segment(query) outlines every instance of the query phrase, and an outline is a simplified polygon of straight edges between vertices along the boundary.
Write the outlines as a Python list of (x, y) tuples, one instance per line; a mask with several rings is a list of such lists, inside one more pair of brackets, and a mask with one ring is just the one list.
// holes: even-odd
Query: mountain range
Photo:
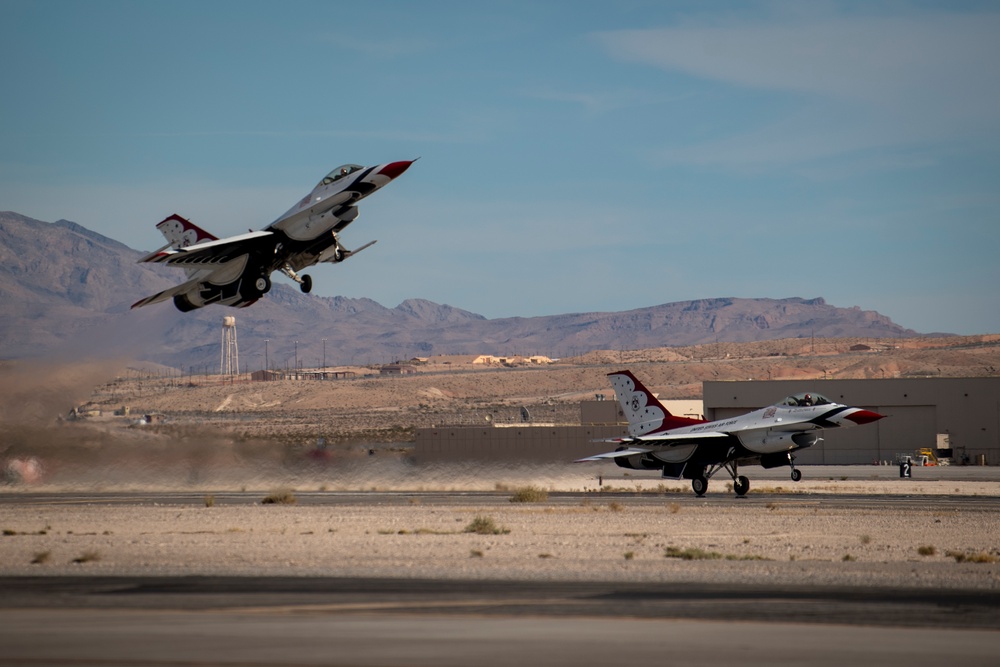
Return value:
[(131, 311), (132, 302), (181, 281), (183, 273), (165, 267), (136, 263), (143, 253), (69, 221), (43, 222), (12, 212), (0, 212), (0, 358), (45, 356), (115, 358), (156, 363), (181, 370), (218, 368), (223, 316), (236, 316), (242, 366), (246, 369), (301, 366), (336, 365), (382, 363), (405, 358), (443, 354), (470, 354), (572, 356), (599, 349), (617, 350), (804, 337), (903, 337), (919, 335), (874, 311), (831, 306), (822, 298), (718, 298), (669, 303), (621, 312), (597, 312), (489, 319), (470, 311), (417, 298), (409, 299), (390, 309), (370, 299), (306, 295), (290, 286), (276, 282), (267, 296), (249, 308), (236, 310), (214, 306), (188, 313), (177, 312), (169, 302)]

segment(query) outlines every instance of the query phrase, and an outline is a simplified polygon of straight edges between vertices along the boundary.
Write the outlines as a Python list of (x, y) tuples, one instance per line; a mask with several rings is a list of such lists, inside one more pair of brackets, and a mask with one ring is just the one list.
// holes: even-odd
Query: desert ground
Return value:
[[(684, 486), (665, 490), (656, 479), (607, 478), (599, 488), (586, 472), (547, 470), (548, 477), (527, 471), (487, 470), (486, 477), (516, 484), (508, 489), (472, 492), (457, 478), (454, 491), (393, 491), (385, 468), (372, 464), (369, 481), (385, 485), (368, 491), (277, 489), (269, 491), (71, 491), (0, 494), (0, 575), (152, 576), (229, 575), (600, 581), (693, 581), (1000, 590), (1000, 476), (993, 469), (917, 470), (917, 479), (901, 480), (883, 467), (804, 467), (806, 479), (792, 487), (786, 478), (758, 471), (757, 491), (740, 500), (723, 488), (697, 499)], [(544, 489), (585, 485), (589, 491), (549, 491)]]
[[(902, 339), (795, 339), (737, 344), (733, 343), (645, 350), (599, 351), (545, 365), (474, 366), (472, 357), (433, 357), (407, 365), (410, 375), (382, 375), (376, 366), (329, 369), (352, 373), (354, 379), (329, 381), (297, 380), (252, 383), (248, 374), (232, 379), (213, 374), (193, 375), (143, 364), (114, 362), (82, 364), (72, 373), (58, 368), (40, 372), (30, 364), (7, 368), (8, 384), (7, 416), (20, 421), (26, 411), (43, 420), (78, 406), (108, 414), (126, 405), (133, 415), (156, 414), (166, 417), (162, 431), (213, 428), (242, 438), (308, 446), (321, 437), (330, 442), (412, 442), (413, 428), (444, 425), (518, 422), (521, 408), (526, 406), (535, 422), (579, 423), (579, 402), (599, 394), (613, 396), (606, 374), (626, 367), (634, 371), (663, 399), (700, 399), (704, 380), (932, 377), (979, 377), (1000, 375), (1000, 335)], [(43, 411), (34, 397), (41, 393), (47, 398)], [(871, 349), (851, 351), (860, 344)]]
[[(421, 577), (662, 579), (706, 576), (726, 580), (782, 578), (791, 581), (824, 579), (848, 583), (995, 588), (1000, 584), (1000, 513), (983, 499), (1000, 497), (1000, 474), (970, 477), (943, 470), (899, 481), (894, 468), (859, 466), (839, 472), (816, 467), (794, 486), (783, 472), (749, 469), (753, 486), (748, 502), (737, 501), (719, 478), (705, 500), (692, 497), (688, 484), (625, 471), (607, 463), (537, 467), (417, 466), (408, 457), (408, 440), (415, 426), (517, 419), (520, 406), (527, 404), (539, 420), (573, 423), (580, 398), (610, 392), (604, 375), (621, 367), (636, 368), (666, 398), (699, 397), (701, 380), (754, 377), (880, 377), (884, 374), (994, 375), (1000, 367), (1000, 336), (871, 342), (873, 351), (851, 352), (859, 340), (794, 341), (593, 354), (543, 367), (474, 368), (457, 358), (421, 361), (412, 375), (384, 377), (362, 368), (354, 380), (252, 382), (139, 369), (110, 371), (107, 363), (6, 365), (3, 456), (38, 456), (44, 472), (34, 484), (0, 484), (0, 574), (160, 574), (277, 573)], [(487, 517), (501, 529), (496, 535), (465, 532), (477, 517)], [(551, 497), (527, 504), (509, 501), (519, 489), (534, 489)], [(839, 498), (889, 498), (889, 505), (830, 502)], [(70, 408), (102, 410), (100, 417), (67, 419)], [(301, 502), (261, 504), (271, 494), (288, 494)], [(138, 425), (136, 414), (163, 415), (162, 423)], [(323, 457), (311, 457), (319, 437), (331, 443)], [(132, 408), (129, 416), (111, 414), (125, 404)], [(352, 503), (336, 501), (342, 494), (356, 494)]]

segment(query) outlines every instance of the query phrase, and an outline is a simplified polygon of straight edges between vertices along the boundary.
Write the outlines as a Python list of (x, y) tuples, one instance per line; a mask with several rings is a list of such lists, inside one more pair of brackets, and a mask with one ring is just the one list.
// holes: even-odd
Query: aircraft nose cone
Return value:
[(399, 161), (390, 163), (381, 168), (378, 173), (386, 176), (391, 179), (395, 179), (400, 175), (405, 172), (414, 161)]
[(847, 419), (858, 425), (862, 425), (878, 421), (886, 416), (869, 410), (860, 409), (846, 416)]

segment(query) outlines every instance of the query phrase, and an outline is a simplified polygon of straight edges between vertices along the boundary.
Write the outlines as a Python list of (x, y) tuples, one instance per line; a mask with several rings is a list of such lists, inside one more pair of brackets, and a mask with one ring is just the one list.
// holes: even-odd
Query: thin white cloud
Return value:
[(709, 27), (687, 27), (615, 31), (600, 34), (596, 37), (613, 57), (749, 87), (799, 92), (865, 101), (872, 104), (894, 106), (920, 100), (932, 102), (943, 92), (965, 103), (994, 110), (1000, 93), (1000, 70), (995, 66), (1000, 58), (1000, 14), (923, 15), (910, 17), (844, 18), (776, 24), (752, 24)]
[(688, 149), (672, 149), (662, 157), (683, 162), (745, 164), (759, 162), (793, 162), (889, 146), (947, 140), (984, 134), (995, 136), (1000, 120), (996, 110), (1000, 107), (1000, 13), (922, 14), (900, 17), (800, 18), (769, 23), (753, 22), (612, 31), (594, 37), (612, 58), (757, 90), (772, 90), (800, 96), (786, 101), (785, 110), (776, 107), (771, 122), (736, 137)]

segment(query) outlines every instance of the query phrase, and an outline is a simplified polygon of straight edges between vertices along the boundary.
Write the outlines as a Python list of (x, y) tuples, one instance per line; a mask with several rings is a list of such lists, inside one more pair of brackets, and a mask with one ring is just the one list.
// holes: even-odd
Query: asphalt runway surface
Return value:
[(450, 581), (378, 579), (211, 577), (118, 578), (39, 577), (0, 579), (0, 665), (134, 665), (138, 666), (189, 665), (509, 665), (524, 662), (547, 665), (694, 664), (925, 665), (995, 665), (1000, 643), (1000, 600), (989, 592), (750, 587), (688, 584)]
[[(1000, 593), (988, 590), (946, 590), (804, 586), (752, 586), (667, 582), (655, 583), (393, 579), (298, 577), (100, 577), (0, 577), (0, 665), (68, 666), (335, 665), (589, 665), (653, 664), (748, 665), (888, 665), (1000, 665)], [(916, 502), (1000, 512), (1000, 498), (983, 496), (928, 496), (845, 494), (752, 495), (739, 499), (722, 493), (701, 498), (690, 495), (628, 495), (636, 503), (692, 502), (716, 504), (780, 502), (904, 512)], [(162, 492), (5, 494), (2, 503), (183, 505), (200, 502), (202, 493)], [(415, 496), (439, 503), (462, 504), (497, 493), (317, 492), (296, 494), (301, 505), (409, 504)], [(259, 493), (216, 493), (216, 504), (245, 504), (259, 499)], [(552, 493), (548, 502), (578, 504), (584, 494)]]
[[(950, 509), (971, 509), (1000, 512), (1000, 497), (927, 494), (887, 495), (852, 493), (811, 493), (807, 494), (761, 493), (738, 497), (730, 493), (720, 493), (697, 497), (692, 493), (664, 494), (624, 492), (601, 492), (599, 499), (627, 498), (635, 506), (653, 506), (673, 503), (718, 506), (721, 510), (738, 502), (741, 506), (764, 505), (778, 501), (788, 508), (821, 506), (838, 509), (883, 509), (887, 511), (904, 511), (913, 506), (933, 506), (943, 511)], [(296, 504), (303, 506), (343, 506), (361, 504), (380, 506), (408, 506), (419, 500), (425, 504), (463, 506), (480, 499), (509, 499), (510, 491), (419, 492), (407, 491), (383, 491), (373, 492), (351, 491), (295, 491)], [(203, 504), (205, 492), (125, 491), (111, 492), (20, 493), (0, 497), (0, 503), (9, 505), (144, 505), (190, 507)], [(214, 492), (212, 496), (215, 506), (244, 506), (259, 503), (262, 492)], [(582, 500), (595, 498), (594, 494), (583, 492), (550, 492), (546, 502), (552, 505), (579, 505)]]

